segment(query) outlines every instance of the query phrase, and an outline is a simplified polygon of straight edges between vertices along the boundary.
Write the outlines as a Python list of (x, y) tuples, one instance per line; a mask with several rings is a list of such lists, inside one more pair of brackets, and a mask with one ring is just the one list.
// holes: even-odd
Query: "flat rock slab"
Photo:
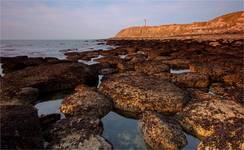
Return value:
[(133, 72), (129, 72), (125, 73), (117, 74), (110, 76), (103, 81), (99, 88), (99, 91), (112, 98), (116, 109), (125, 113), (128, 113), (132, 115), (137, 115), (147, 110), (157, 111), (166, 114), (172, 114), (182, 110), (183, 106), (187, 102), (188, 98), (187, 94), (182, 90), (173, 84), (167, 81), (158, 79), (158, 78), (137, 73)]
[[(243, 107), (239, 104), (233, 101), (224, 100), (216, 99), (212, 99), (208, 100), (200, 101), (193, 102), (193, 103), (186, 106), (183, 111), (178, 113), (177, 115), (179, 120), (180, 120), (181, 125), (185, 128), (186, 131), (196, 136), (201, 139), (214, 135), (219, 129), (225, 127), (228, 123), (228, 126), (230, 126), (229, 124), (233, 124), (233, 120), (235, 120), (235, 124), (243, 120), (244, 116), (244, 111)], [(226, 130), (230, 130), (229, 128), (226, 128)], [(231, 130), (235, 130), (236, 129), (231, 129)]]
[(112, 108), (112, 101), (111, 101), (103, 95), (99, 93), (94, 89), (90, 87), (88, 87), (84, 85), (80, 85), (76, 87), (75, 92), (71, 95), (64, 98), (64, 100), (61, 105), (60, 111), (66, 115), (64, 116), (76, 116), (83, 115), (101, 118), (102, 117), (106, 115)]
[[(20, 93), (22, 88), (28, 87), (37, 88), (40, 93), (51, 92), (67, 89), (73, 88), (77, 85), (81, 83), (91, 85), (96, 85), (98, 81), (97, 71), (96, 71), (95, 67), (89, 66), (83, 64), (77, 63), (57, 63), (59, 64), (39, 65), (40, 66), (26, 68), (15, 72), (6, 74), (3, 78), (0, 79), (2, 87), (0, 90), (1, 99), (4, 100), (4, 97), (10, 99), (14, 98), (21, 99), (21, 95)], [(26, 98), (25, 101), (29, 101)]]
[(187, 143), (187, 141), (183, 131), (182, 130), (180, 126), (176, 121), (171, 118), (165, 117), (153, 112), (145, 112), (147, 113), (143, 113), (142, 117), (139, 121), (139, 125), (141, 129), (145, 142), (149, 145), (150, 148), (158, 150), (158, 149), (173, 150), (179, 150), (183, 148)]
[(41, 133), (41, 129), (38, 118), (37, 111), (33, 106), (25, 105), (0, 105), (0, 110), (1, 142), (1, 149), (42, 149), (43, 147), (43, 141)]

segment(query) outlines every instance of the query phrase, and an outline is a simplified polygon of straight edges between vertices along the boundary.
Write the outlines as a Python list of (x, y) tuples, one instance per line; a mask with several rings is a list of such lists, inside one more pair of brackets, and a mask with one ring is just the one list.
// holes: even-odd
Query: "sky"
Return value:
[(140, 26), (144, 24), (144, 19), (147, 19), (149, 25), (156, 25), (176, 23), (188, 23), (200, 21), (206, 21), (227, 13), (244, 10), (244, 0), (0, 0), (0, 38), (3, 39), (99, 39), (112, 37), (122, 29), (131, 26)]

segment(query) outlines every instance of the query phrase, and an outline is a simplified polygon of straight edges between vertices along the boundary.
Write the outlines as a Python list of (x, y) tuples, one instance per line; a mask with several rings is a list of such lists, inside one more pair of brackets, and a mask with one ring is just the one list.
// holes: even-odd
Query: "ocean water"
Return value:
[(8, 57), (21, 56), (26, 55), (32, 57), (56, 57), (60, 59), (65, 59), (64, 53), (68, 50), (71, 52), (71, 51), (75, 51), (79, 52), (84, 51), (98, 50), (100, 49), (107, 50), (112, 48), (113, 47), (103, 44), (98, 44), (101, 43), (105, 43), (105, 41), (103, 40), (1, 40), (0, 43), (0, 56), (3, 57)]

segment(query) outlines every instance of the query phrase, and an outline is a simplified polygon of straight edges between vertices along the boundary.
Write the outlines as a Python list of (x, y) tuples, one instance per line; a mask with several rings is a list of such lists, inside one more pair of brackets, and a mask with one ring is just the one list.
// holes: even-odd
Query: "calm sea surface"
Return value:
[(63, 54), (69, 49), (71, 51), (88, 51), (101, 49), (108, 50), (106, 49), (111, 49), (111, 46), (103, 45), (105, 44), (98, 44), (100, 43), (104, 43), (104, 41), (102, 40), (1, 40), (0, 43), (0, 56), (5, 56), (10, 57), (17, 56), (21, 56), (25, 55), (33, 57), (56, 57), (62, 59), (66, 58)]

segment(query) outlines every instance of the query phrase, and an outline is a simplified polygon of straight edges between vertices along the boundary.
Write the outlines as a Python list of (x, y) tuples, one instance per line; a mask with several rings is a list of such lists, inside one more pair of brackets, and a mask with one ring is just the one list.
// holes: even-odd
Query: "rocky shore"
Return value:
[[(20, 149), (108, 149), (112, 149), (112, 145), (101, 136), (103, 129), (100, 119), (110, 112), (114, 111), (127, 116), (139, 119), (139, 125), (146, 144), (152, 149), (183, 149), (187, 142), (184, 131), (202, 140), (197, 149), (201, 150), (214, 149), (220, 150), (225, 149), (244, 149), (243, 126), (244, 121), (243, 96), (243, 72), (244, 40), (223, 40), (118, 40), (108, 40), (107, 44), (117, 46), (111, 50), (99, 50), (83, 52), (66, 52), (67, 60), (59, 60), (55, 58), (30, 58), (26, 56), (0, 59), (4, 74), (1, 78), (0, 102), (1, 136), (1, 148)], [(38, 117), (37, 112), (33, 105), (37, 103), (37, 97), (52, 92), (65, 90), (70, 88), (74, 92), (65, 98), (61, 105), (60, 110), (66, 117), (61, 120), (60, 115), (54, 114)], [(91, 65), (83, 64), (80, 60), (88, 61), (92, 59), (98, 63)], [(99, 74), (104, 76), (100, 85), (98, 79)]]
[[(139, 120), (138, 126), (145, 143), (149, 149), (160, 149), (179, 150), (184, 148), (188, 142), (185, 133), (192, 135), (201, 141), (196, 150), (244, 150), (244, 111), (243, 107), (244, 103), (244, 61), (244, 43), (243, 30), (244, 12), (237, 12), (221, 16), (207, 22), (196, 23), (185, 25), (169, 25), (154, 27), (136, 27), (123, 30), (114, 38), (106, 40), (106, 44), (115, 47), (109, 50), (96, 50), (80, 52), (76, 50), (61, 50), (66, 57), (65, 61), (52, 57), (40, 58), (33, 58), (25, 56), (9, 57), (0, 57), (1, 66), (4, 74), (0, 76), (0, 109), (1, 149), (56, 149), (109, 150), (113, 149), (112, 144), (102, 136), (103, 128), (101, 119), (111, 111)], [(57, 113), (38, 116), (38, 110), (34, 107), (38, 102), (38, 97), (55, 92), (60, 92), (66, 90), (72, 90), (71, 94), (66, 95), (61, 104), (60, 111), (64, 117)]]

